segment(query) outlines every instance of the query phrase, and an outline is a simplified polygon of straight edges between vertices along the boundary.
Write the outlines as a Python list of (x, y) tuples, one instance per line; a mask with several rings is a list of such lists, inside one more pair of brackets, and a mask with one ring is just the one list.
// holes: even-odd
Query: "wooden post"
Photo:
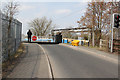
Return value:
[(102, 47), (102, 39), (100, 39), (100, 50)]

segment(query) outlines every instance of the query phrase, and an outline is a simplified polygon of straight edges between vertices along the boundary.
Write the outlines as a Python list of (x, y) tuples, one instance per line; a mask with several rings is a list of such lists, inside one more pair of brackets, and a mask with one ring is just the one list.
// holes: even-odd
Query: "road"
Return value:
[(46, 53), (49, 57), (53, 72), (54, 78), (118, 78), (118, 64), (102, 59), (96, 57), (88, 54), (85, 54), (85, 52), (76, 50), (74, 50), (70, 48), (64, 46), (58, 45), (41, 45), (45, 51)]

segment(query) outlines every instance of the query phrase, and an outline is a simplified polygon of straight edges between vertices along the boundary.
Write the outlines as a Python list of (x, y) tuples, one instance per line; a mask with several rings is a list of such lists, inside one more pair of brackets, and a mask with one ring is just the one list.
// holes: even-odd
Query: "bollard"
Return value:
[(83, 46), (83, 41), (81, 41), (81, 45)]
[(67, 42), (68, 44), (68, 40), (67, 38)]
[(64, 40), (63, 38), (63, 42), (64, 44)]
[(28, 47), (27, 45), (26, 48), (27, 51), (26, 51), (28, 55)]
[(88, 43), (88, 48), (89, 46), (89, 41)]

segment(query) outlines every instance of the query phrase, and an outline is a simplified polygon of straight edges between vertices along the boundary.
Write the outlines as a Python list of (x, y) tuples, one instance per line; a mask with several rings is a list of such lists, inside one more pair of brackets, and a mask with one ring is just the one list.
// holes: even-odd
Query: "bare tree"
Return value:
[(10, 31), (11, 25), (13, 18), (17, 15), (19, 6), (20, 5), (16, 2), (9, 2), (6, 4), (5, 5), (3, 9), (3, 12), (8, 20), (9, 20), (8, 29), (8, 31)]
[(8, 43), (7, 49), (8, 47), (8, 60), (10, 57), (10, 40), (11, 34), (10, 36), (11, 30), (11, 25), (14, 18), (17, 14), (18, 12), (19, 4), (16, 2), (10, 2), (6, 3), (3, 7), (3, 11), (2, 9), (4, 16), (5, 14), (7, 21), (8, 19), (8, 24), (5, 25), (7, 25), (8, 33), (7, 31), (8, 38), (7, 45)]
[[(81, 17), (80, 24), (82, 26), (86, 26), (89, 30), (89, 32), (93, 34), (91, 34), (91, 38), (90, 43), (92, 40), (92, 43), (94, 43), (94, 39), (95, 41), (95, 46), (99, 46), (100, 39), (103, 39), (101, 38), (106, 37), (106, 39), (109, 39), (105, 36), (108, 36), (109, 31), (111, 27), (111, 14), (112, 16), (111, 12), (116, 13), (118, 12), (118, 2), (105, 2), (105, 0), (98, 0), (102, 2), (97, 2), (97, 0), (92, 0), (92, 2), (88, 3), (88, 6), (85, 14), (83, 14), (85, 15)], [(95, 39), (94, 38), (95, 35)]]
[[(65, 38), (77, 39), (78, 37), (78, 35), (77, 34), (73, 32), (73, 33), (67, 30), (63, 30), (62, 33), (62, 37)], [(69, 29), (73, 27), (71, 26), (70, 26), (66, 28), (68, 28)]]
[(28, 23), (28, 24), (31, 28), (32, 31), (34, 35), (39, 36), (47, 36), (53, 28), (54, 28), (52, 24), (52, 20), (47, 20), (47, 18), (45, 17), (41, 17), (43, 18), (37, 18)]
[(70, 33), (70, 32), (66, 30), (67, 31), (62, 31), (62, 34), (63, 38), (72, 38), (72, 33)]

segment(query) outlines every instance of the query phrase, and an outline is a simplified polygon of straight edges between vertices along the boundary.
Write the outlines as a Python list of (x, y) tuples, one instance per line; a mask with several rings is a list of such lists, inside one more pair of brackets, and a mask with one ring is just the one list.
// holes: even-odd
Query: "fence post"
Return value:
[(102, 47), (102, 39), (100, 39), (100, 50)]
[[(118, 54), (120, 54), (120, 44), (118, 44)], [(118, 40), (118, 43), (120, 43), (120, 40)]]

